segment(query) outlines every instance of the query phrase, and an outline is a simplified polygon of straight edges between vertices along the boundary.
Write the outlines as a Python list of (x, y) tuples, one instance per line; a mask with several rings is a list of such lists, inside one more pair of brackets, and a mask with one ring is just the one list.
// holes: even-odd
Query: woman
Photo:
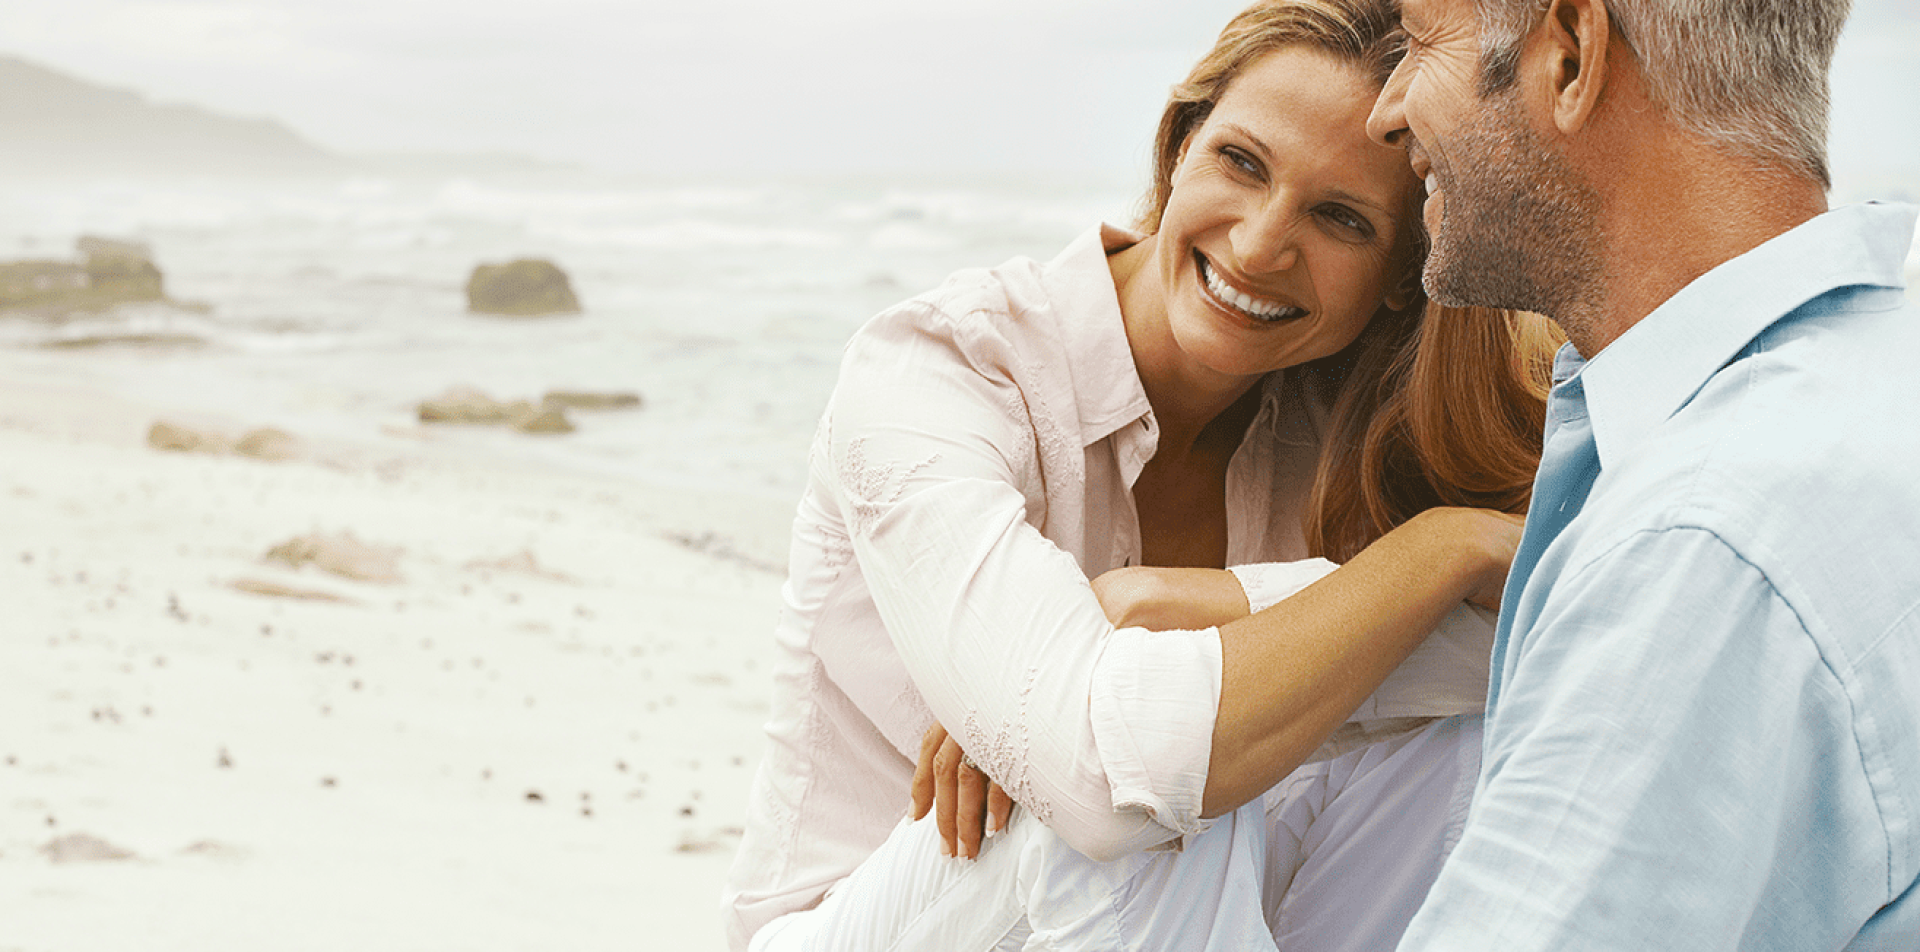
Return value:
[[(769, 921), (813, 906), (887, 837), (905, 804), (923, 731), (936, 719), (1032, 819), (1081, 855), (1110, 860), (1186, 837), (1264, 793), (1310, 756), (1463, 598), (1497, 592), (1518, 528), (1509, 518), (1460, 505), (1516, 509), (1525, 498), (1541, 411), (1532, 344), (1521, 346), (1504, 314), (1419, 316), (1417, 186), (1401, 154), (1368, 143), (1362, 124), (1395, 56), (1391, 10), (1374, 0), (1287, 0), (1244, 12), (1177, 93), (1163, 120), (1145, 235), (1109, 228), (1087, 234), (1054, 260), (966, 273), (881, 315), (855, 335), (819, 433), (795, 531), (768, 755), (756, 780), (747, 834), (728, 883), (730, 941), (739, 949)], [(1223, 627), (1173, 633), (1114, 627), (1086, 579), (1123, 565), (1218, 567), (1302, 559), (1318, 553), (1347, 564), (1291, 599)], [(1243, 610), (1273, 601), (1260, 572), (1249, 572)]]

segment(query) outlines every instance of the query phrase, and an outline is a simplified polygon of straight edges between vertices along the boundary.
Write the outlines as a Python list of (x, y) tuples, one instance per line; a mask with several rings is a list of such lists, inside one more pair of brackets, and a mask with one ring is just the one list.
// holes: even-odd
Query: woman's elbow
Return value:
[(1107, 571), (1092, 581), (1093, 590), (1104, 612), (1116, 627), (1139, 627), (1154, 630), (1193, 630), (1217, 626), (1248, 615), (1247, 597), (1235, 575), (1225, 570), (1133, 566)]
[(1156, 821), (1146, 811), (1134, 809), (1109, 809), (1102, 811), (1090, 810), (1077, 815), (1055, 815), (1048, 824), (1051, 830), (1073, 849), (1095, 862), (1111, 862), (1174, 839), (1178, 833)]

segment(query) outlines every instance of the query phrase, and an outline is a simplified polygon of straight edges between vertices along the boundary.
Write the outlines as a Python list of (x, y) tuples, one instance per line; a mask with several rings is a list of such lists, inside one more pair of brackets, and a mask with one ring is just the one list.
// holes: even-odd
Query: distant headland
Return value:
[(15, 57), (0, 54), (0, 142), (0, 174), (78, 177), (106, 175), (292, 177), (367, 174), (522, 172), (550, 171), (565, 167), (518, 155), (438, 155), (362, 156), (340, 154), (313, 142), (275, 119), (227, 116), (191, 105), (155, 102), (133, 90), (103, 86)]

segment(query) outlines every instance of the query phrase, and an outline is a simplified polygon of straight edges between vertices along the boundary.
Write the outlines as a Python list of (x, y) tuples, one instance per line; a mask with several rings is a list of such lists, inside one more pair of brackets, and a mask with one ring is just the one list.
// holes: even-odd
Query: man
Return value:
[(1826, 210), (1826, 74), (1848, 0), (1400, 0), (1410, 47), (1368, 123), (1375, 139), (1403, 146), (1431, 192), (1424, 211), (1433, 246), (1424, 281), (1436, 300), (1544, 311), (1567, 331), (1529, 525), (1509, 581), (1495, 648), (1482, 777), (1460, 840), (1401, 945), (1401, 950), (1920, 949), (1920, 379), (1920, 313), (1898, 290), (1914, 212), (1879, 205)]

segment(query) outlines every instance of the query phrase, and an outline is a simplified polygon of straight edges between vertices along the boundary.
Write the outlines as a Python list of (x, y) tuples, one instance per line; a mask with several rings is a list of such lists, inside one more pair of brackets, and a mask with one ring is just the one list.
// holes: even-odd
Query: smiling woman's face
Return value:
[(1402, 151), (1370, 142), (1364, 127), (1379, 87), (1362, 71), (1312, 47), (1294, 46), (1270, 53), (1244, 67), (1185, 146), (1153, 251), (1165, 297), (1165, 315), (1171, 340), (1191, 368), (1234, 377), (1252, 376), (1336, 353), (1353, 341), (1378, 309), (1389, 282), (1400, 276), (1401, 229), (1418, 226), (1406, 219), (1417, 183)]

